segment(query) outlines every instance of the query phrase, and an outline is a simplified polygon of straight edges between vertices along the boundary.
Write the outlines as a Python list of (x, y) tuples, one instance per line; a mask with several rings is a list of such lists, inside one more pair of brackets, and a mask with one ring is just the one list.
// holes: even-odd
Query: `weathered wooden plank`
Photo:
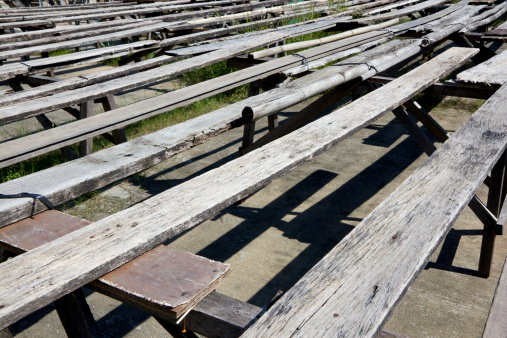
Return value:
[(489, 24), (493, 22), (505, 13), (507, 12), (507, 7), (505, 3), (502, 3), (498, 5), (473, 18), (473, 20), (460, 30), (461, 34), (475, 30), (480, 27)]
[[(175, 57), (165, 56), (165, 55), (135, 63), (110, 69), (104, 71), (96, 72), (86, 76), (82, 76), (65, 79), (41, 86), (40, 84), (36, 87), (19, 92), (6, 95), (0, 97), (0, 105), (7, 106), (7, 105), (27, 100), (58, 93), (64, 91), (82, 87), (118, 77), (124, 76), (130, 73), (143, 70), (164, 64), (175, 60)], [(38, 79), (37, 76), (29, 76), (26, 81), (29, 83), (34, 83)]]
[(128, 44), (90, 50), (82, 52), (62, 55), (49, 58), (43, 58), (2, 66), (0, 68), (0, 80), (8, 79), (18, 75), (27, 75), (31, 72), (44, 72), (50, 70), (62, 68), (66, 68), (72, 65), (77, 65), (85, 63), (91, 63), (98, 62), (116, 57), (127, 55), (135, 51), (158, 47), (160, 43), (153, 40), (145, 40)]
[[(206, 9), (194, 12), (188, 11), (175, 14), (161, 15), (172, 11), (170, 6), (166, 7), (148, 8), (144, 9), (128, 10), (110, 13), (70, 16), (52, 17), (47, 19), (6, 22), (0, 22), (0, 29), (5, 29), (9, 28), (33, 26), (45, 26), (43, 25), (54, 26), (57, 24), (83, 21), (112, 18), (120, 16), (125, 16), (134, 15), (138, 16), (151, 15), (158, 15), (159, 18), (166, 22), (200, 18), (206, 15), (214, 16), (242, 12), (247, 13), (252, 10), (266, 6), (277, 4), (283, 4), (288, 2), (288, 0), (268, 0), (261, 3), (250, 3), (219, 8)], [(325, 3), (321, 0), (309, 0), (302, 3), (287, 5), (287, 8), (279, 9), (282, 11), (294, 8), (301, 8), (313, 4)], [(3, 21), (9, 21), (7, 18)], [(272, 8), (268, 10), (272, 12)]]
[(34, 31), (22, 32), (7, 34), (0, 36), (0, 43), (15, 42), (25, 41), (29, 40), (38, 39), (46, 37), (70, 34), (81, 31), (81, 32), (98, 29), (104, 28), (121, 26), (130, 23), (136, 22), (136, 20), (130, 19), (124, 19), (126, 20), (104, 21), (106, 22), (91, 23), (86, 25), (74, 26), (59, 26), (54, 28)]
[[(8, 108), (0, 108), (0, 123), (4, 123), (33, 115), (36, 110), (40, 114), (40, 109), (34, 110), (37, 104), (45, 110), (53, 110), (73, 104), (97, 98), (103, 96), (134, 88), (151, 83), (167, 79), (189, 71), (216, 63), (241, 54), (271, 42), (279, 40), (282, 37), (290, 36), (290, 32), (283, 33), (273, 32), (257, 38), (255, 42), (250, 40), (240, 44), (204, 55), (198, 56), (165, 66), (110, 81), (105, 84), (98, 84), (75, 90), (70, 93), (61, 93), (48, 97), (17, 105), (18, 109)], [(53, 104), (56, 102), (61, 102), (58, 104)], [(48, 102), (52, 103), (48, 106)], [(33, 113), (26, 113), (29, 111)]]
[[(0, 185), (0, 189), (6, 193), (19, 190), (26, 191), (36, 191), (49, 197), (54, 203), (58, 204), (146, 168), (177, 153), (202, 142), (212, 135), (227, 130), (230, 126), (229, 122), (238, 118), (240, 112), (244, 105), (264, 100), (262, 96), (235, 104), (192, 120), (135, 140), (124, 146), (111, 148), (94, 155), (89, 159), (85, 158), (26, 177)], [(215, 80), (211, 80), (189, 87), (182, 91), (176, 91), (119, 109), (114, 118), (125, 123), (145, 116), (162, 112), (194, 99), (199, 99), (194, 93), (203, 92), (208, 95), (232, 88), (242, 83), (247, 83), (267, 76), (287, 67), (300, 63), (299, 57), (289, 56), (270, 61), (266, 64), (253, 67), (249, 71), (238, 71)], [(0, 221), (3, 225), (30, 216), (32, 205), (29, 200), (11, 200), (2, 204)], [(86, 138), (96, 134), (85, 134), (88, 124), (111, 113), (105, 113), (82, 121), (75, 122), (79, 127), (74, 130), (84, 133), (72, 134)], [(99, 129), (105, 126), (118, 127), (110, 115), (107, 120), (98, 122)], [(319, 47), (300, 53), (309, 58), (313, 55), (318, 55), (318, 50), (325, 47)], [(24, 143), (25, 146), (44, 145), (42, 134), (36, 134), (40, 136), (31, 144)], [(81, 139), (66, 139), (66, 135), (61, 128), (58, 134), (61, 139), (74, 142)], [(1, 147), (0, 151), (19, 149), (12, 145), (8, 147)], [(378, 54), (384, 53), (385, 46), (381, 46)], [(162, 148), (158, 140), (167, 140)], [(124, 156), (125, 152), (136, 156)], [(57, 144), (49, 142), (46, 147)], [(41, 210), (37, 205), (36, 212)]]
[(419, 2), (419, 0), (406, 0), (404, 1), (395, 1), (391, 3), (388, 5), (366, 11), (363, 15), (371, 15), (394, 9), (403, 7), (409, 4), (411, 4)]
[(384, 323), (395, 304), (399, 301), (461, 212), (485, 178), (488, 172), (505, 150), (507, 142), (507, 116), (502, 102), (507, 98), (507, 87), (503, 86), (465, 124), (394, 192), (365, 219), (278, 302), (243, 336), (248, 337), (286, 336), (291, 334), (295, 336), (337, 334), (348, 336), (372, 336)]
[(260, 51), (255, 52), (249, 54), (249, 58), (257, 59), (285, 52), (292, 51), (300, 49), (304, 49), (332, 42), (341, 39), (348, 37), (365, 33), (379, 29), (381, 29), (397, 24), (399, 21), (399, 19), (394, 19), (389, 21), (388, 21), (381, 24), (368, 26), (354, 29), (326, 37), (318, 39), (288, 44), (277, 46)]
[[(106, 95), (115, 93), (173, 77), (180, 74), (218, 62), (254, 49), (268, 42), (278, 41), (282, 37), (286, 37), (292, 34), (290, 30), (289, 31), (269, 33), (251, 40), (246, 40), (244, 43), (232, 45), (226, 48), (203, 55), (198, 56), (155, 69), (117, 79), (104, 83), (100, 83), (82, 88), (76, 89), (69, 93), (64, 92), (48, 97), (43, 97), (38, 99), (7, 106), (0, 108), (0, 123), (4, 123), (50, 111)], [(326, 46), (317, 47), (310, 53), (311, 57), (323, 56), (348, 46), (351, 40), (345, 39)], [(294, 66), (299, 57), (291, 56), (284, 61), (290, 60)], [(83, 83), (82, 79), (69, 80), (74, 84)], [(67, 82), (61, 84), (66, 86)], [(354, 39), (353, 44), (357, 44)], [(57, 87), (61, 85), (54, 85)]]
[[(442, 83), (435, 83), (424, 92), (426, 93), (436, 95), (449, 96), (482, 99), (486, 100), (493, 95), (495, 91), (500, 87), (496, 85), (487, 86), (483, 85), (467, 84), (447, 81)], [(393, 78), (378, 76), (373, 77), (368, 80), (372, 82), (385, 83), (391, 82)]]
[[(0, 59), (6, 59), (29, 55), (30, 55), (42, 52), (46, 52), (63, 49), (68, 49), (92, 44), (101, 42), (118, 40), (126, 37), (137, 36), (151, 32), (162, 30), (173, 25), (173, 23), (160, 22), (155, 24), (114, 32), (102, 35), (82, 38), (69, 41), (50, 43), (42, 45), (17, 49), (16, 50), (0, 52)], [(56, 40), (59, 38), (47, 38), (50, 39)]]
[(506, 259), (498, 283), (493, 300), (493, 302), (488, 317), (483, 335), (483, 338), (488, 338), (503, 337), (507, 336), (507, 321), (505, 320), (507, 317), (507, 257)]
[[(222, 48), (226, 48), (239, 43), (243, 43), (252, 39), (252, 35), (259, 36), (263, 34), (260, 32), (255, 32), (252, 34), (238, 35), (238, 38), (224, 40), (213, 43), (202, 44), (194, 46), (174, 49), (167, 52), (169, 55), (178, 56), (184, 56), (195, 55), (217, 50)], [(292, 36), (294, 37), (334, 27), (338, 22), (345, 21), (341, 18), (336, 18), (334, 19), (320, 20), (315, 22), (302, 25), (297, 25), (285, 27), (281, 27), (270, 31), (286, 32), (289, 28), (292, 32)]]
[[(44, 132), (9, 141), (4, 147), (0, 148), (0, 166), (5, 166), (50, 151), (60, 146), (70, 144), (140, 120), (159, 113), (182, 106), (252, 81), (264, 78), (283, 69), (291, 68), (295, 64), (301, 63), (298, 56), (288, 56), (262, 64), (179, 90), (121, 108), (114, 112), (101, 114), (95, 117), (58, 127), (58, 133), (50, 133)], [(380, 46), (377, 51), (370, 51), (359, 58), (362, 63), (384, 54), (408, 42), (396, 40), (391, 44)], [(311, 60), (325, 51), (325, 47), (317, 47), (317, 48), (299, 53)], [(272, 93), (264, 93), (260, 98), (243, 101), (240, 105), (252, 105), (265, 102), (265, 97), (270, 97)], [(307, 79), (296, 80), (289, 89), (303, 87)], [(230, 121), (237, 119), (237, 112), (230, 107), (225, 109), (229, 111)], [(283, 97), (288, 92), (284, 89), (278, 89), (276, 97)], [(313, 81), (322, 80), (322, 76), (318, 74), (313, 76)], [(326, 72), (332, 71), (339, 73), (342, 69), (336, 68), (330, 68)], [(347, 46), (346, 40), (333, 47)], [(382, 71), (383, 68), (376, 68), (375, 71)], [(326, 86), (332, 86), (332, 83), (326, 82)], [(241, 106), (234, 109), (241, 110)], [(353, 57), (352, 61), (358, 59)]]
[[(61, 296), (89, 282), (147, 251), (169, 238), (211, 217), (224, 208), (247, 196), (307, 160), (329, 148), (394, 108), (462, 64), (478, 50), (453, 48), (415, 70), (345, 107), (274, 142), (269, 146), (261, 148), (143, 202), (91, 225), (1, 264), (0, 269), (9, 273), (0, 275), (0, 323), (0, 327), (4, 327)], [(97, 256), (97, 246), (102, 254)], [(202, 194), (195, 195), (197, 188)], [(389, 100), (384, 99), (389, 93)]]
[(391, 19), (418, 12), (425, 9), (435, 7), (448, 2), (447, 0), (427, 0), (429, 1), (424, 1), (418, 4), (401, 9), (392, 11), (388, 13), (376, 15), (358, 19), (353, 20), (350, 22), (363, 23), (367, 23)]
[(127, 4), (123, 6), (116, 6), (107, 8), (95, 6), (92, 8), (54, 8), (52, 11), (51, 8), (43, 8), (19, 10), (11, 10), (7, 16), (1, 15), (6, 12), (0, 12), (0, 19), (1, 18), (9, 18), (21, 21), (29, 19), (44, 19), (53, 17), (58, 18), (64, 15), (67, 17), (74, 16), (88, 15), (93, 14), (114, 13), (118, 15), (123, 15), (127, 10), (127, 13), (132, 13), (129, 11), (150, 8), (152, 9), (162, 7), (165, 12), (172, 12), (193, 9), (197, 9), (205, 7), (212, 7), (249, 2), (246, 0), (239, 0), (235, 1), (229, 0), (220, 0), (220, 1), (183, 4), (179, 4), (162, 3), (160, 2), (152, 4)]
[[(301, 13), (291, 14), (273, 18), (240, 24), (236, 24), (230, 27), (225, 28), (211, 29), (206, 31), (168, 38), (161, 41), (141, 41), (128, 44), (97, 49), (43, 59), (37, 59), (19, 64), (7, 65), (0, 68), (0, 79), (7, 79), (17, 75), (25, 75), (29, 73), (42, 72), (49, 70), (57, 69), (79, 64), (99, 62), (103, 60), (124, 56), (136, 51), (153, 50), (159, 48), (201, 40), (213, 37), (227, 35), (231, 33), (263, 26), (271, 24), (276, 24), (299, 16), (305, 12)], [(203, 25), (192, 23), (178, 23), (167, 27), (166, 30), (173, 31), (188, 29), (192, 29)], [(213, 22), (209, 22), (210, 25), (222, 25), (236, 20), (220, 18)], [(350, 17), (341, 17), (338, 21), (346, 20)], [(292, 26), (298, 26), (304, 23), (291, 25)], [(314, 22), (321, 21), (318, 18)]]
[(425, 16), (426, 17), (421, 17), (415, 20), (412, 20), (396, 26), (397, 29), (401, 31), (405, 31), (419, 27), (424, 27), (424, 25), (433, 21), (438, 20), (443, 17), (457, 11), (462, 8), (468, 4), (470, 0), (462, 0), (455, 4), (453, 4), (446, 8), (442, 10), (437, 11), (436, 13)]
[(28, 41), (16, 42), (0, 45), (0, 51), (14, 50), (49, 44), (90, 37), (103, 35), (116, 32), (120, 32), (141, 27), (145, 27), (156, 22), (157, 21), (136, 21), (132, 20), (130, 23), (119, 26), (110, 27), (85, 31), (81, 31), (74, 33), (54, 36), (36, 39), (32, 39)]
[(489, 85), (503, 85), (507, 80), (507, 51), (504, 51), (499, 54), (484, 62), (472, 68), (465, 70), (457, 75), (456, 80), (460, 82), (471, 83), (479, 83)]

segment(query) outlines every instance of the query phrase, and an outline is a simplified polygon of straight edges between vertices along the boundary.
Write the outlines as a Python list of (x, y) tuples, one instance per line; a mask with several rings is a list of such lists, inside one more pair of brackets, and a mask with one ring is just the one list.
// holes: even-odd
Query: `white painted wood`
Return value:
[[(65, 294), (93, 280), (152, 248), (169, 238), (211, 217), (224, 208), (251, 194), (268, 183), (349, 136), (407, 100), (464, 63), (468, 58), (478, 52), (474, 49), (453, 48), (413, 71), (341, 109), (274, 142), (154, 197), (91, 225), (8, 261), (0, 264), (0, 328), (8, 325)], [(125, 154), (125, 156), (135, 156), (138, 154)]]

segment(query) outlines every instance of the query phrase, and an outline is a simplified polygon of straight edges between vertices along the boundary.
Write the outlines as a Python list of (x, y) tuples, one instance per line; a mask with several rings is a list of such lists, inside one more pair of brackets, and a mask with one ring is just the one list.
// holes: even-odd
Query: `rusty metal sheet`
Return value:
[(122, 291), (134, 297), (162, 307), (172, 309), (176, 318), (183, 314), (194, 305), (217, 287), (220, 282), (230, 273), (230, 266), (219, 262), (161, 245), (126, 264), (99, 279), (100, 282)]
[(6, 227), (0, 228), (0, 246), (17, 253), (22, 253), (47, 243), (92, 223), (91, 222), (54, 210), (48, 210), (10, 225)]

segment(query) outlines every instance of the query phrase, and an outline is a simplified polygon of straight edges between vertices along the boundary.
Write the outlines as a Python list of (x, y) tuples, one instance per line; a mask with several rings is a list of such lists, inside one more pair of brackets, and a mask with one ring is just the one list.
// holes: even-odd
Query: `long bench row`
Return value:
[[(108, 270), (116, 267), (158, 244), (162, 241), (210, 217), (228, 205), (248, 195), (289, 170), (326, 149), (410, 98), (450, 71), (456, 68), (474, 54), (476, 50), (460, 50), (452, 49), (433, 61), (398, 79), (346, 107), (275, 142), (271, 145), (252, 152), (221, 167), (128, 209), (4, 263), (2, 269), (9, 268), (12, 274), (3, 277), (6, 286), (27, 285), (26, 292), (4, 290), (2, 301), (6, 306), (0, 310), (3, 325), (9, 324), (37, 308), (82, 285), (97, 278)], [(40, 268), (36, 273), (22, 271), (32, 264), (32, 258)], [(98, 257), (93, 253), (95, 245), (100, 245), (103, 254)], [(198, 187), (207, 191), (196, 196), (194, 190)], [(20, 277), (38, 282), (20, 283)], [(88, 261), (86, 265), (70, 263), (84, 260)], [(384, 99), (387, 92), (392, 94), (388, 102)], [(117, 245), (116, 238), (121, 238), (121, 250)], [(45, 263), (45, 251), (51, 253)], [(60, 254), (66, 257), (65, 263), (60, 258)], [(207, 185), (201, 182), (215, 182)], [(159, 207), (160, 203), (164, 203), (164, 208)], [(5, 278), (15, 278), (9, 282)], [(169, 209), (171, 215), (165, 215)], [(366, 110), (365, 105), (372, 108)]]

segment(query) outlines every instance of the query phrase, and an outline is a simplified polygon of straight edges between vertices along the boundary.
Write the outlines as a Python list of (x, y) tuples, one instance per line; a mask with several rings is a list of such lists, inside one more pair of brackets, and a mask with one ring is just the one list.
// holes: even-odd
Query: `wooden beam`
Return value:
[[(81, 103), (80, 108), (80, 119), (83, 119), (88, 118), (94, 115), (94, 102), (95, 101), (92, 100)], [(88, 138), (88, 139), (81, 141), (80, 140), (79, 149), (79, 156), (82, 157), (86, 156), (92, 153), (93, 143), (93, 138)]]
[[(487, 100), (501, 86), (498, 85), (488, 86), (477, 84), (471, 84), (451, 82), (444, 82), (442, 83), (436, 83), (434, 84), (424, 91), (424, 93), (429, 94), (447, 96), (461, 97)], [(393, 80), (393, 78), (380, 76), (374, 76), (367, 81), (378, 83), (388, 83)]]

